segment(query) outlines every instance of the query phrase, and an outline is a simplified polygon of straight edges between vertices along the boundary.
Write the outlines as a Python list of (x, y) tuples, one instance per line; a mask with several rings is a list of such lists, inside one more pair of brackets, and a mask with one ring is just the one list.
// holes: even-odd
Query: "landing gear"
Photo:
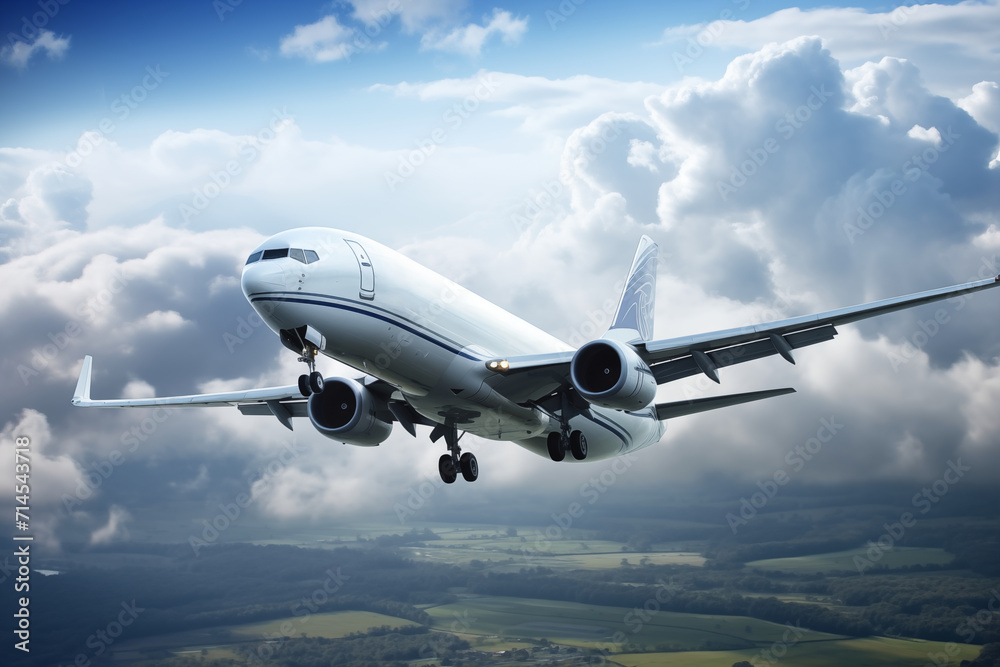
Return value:
[(318, 353), (318, 348), (310, 342), (306, 341), (301, 354), (298, 358), (298, 361), (306, 363), (309, 368), (309, 373), (299, 376), (298, 381), (298, 387), (300, 392), (305, 398), (313, 394), (319, 394), (323, 392), (324, 386), (324, 379), (321, 373), (315, 370), (315, 358)]
[[(474, 454), (467, 452), (463, 454), (458, 444), (459, 437), (457, 428), (453, 423), (439, 427), (443, 432), (449, 453), (441, 456), (438, 463), (440, 477), (447, 485), (456, 482), (459, 471), (467, 482), (473, 482), (478, 479), (479, 471), (477, 459)], [(441, 432), (437, 430), (437, 437), (432, 433), (432, 440), (436, 441)]]
[(558, 462), (564, 460), (566, 451), (566, 448), (563, 439), (563, 434), (559, 432), (550, 432), (547, 437), (547, 446), (549, 455), (552, 460)]
[(588, 445), (586, 437), (580, 430), (574, 430), (570, 435), (569, 443), (570, 445), (570, 450), (576, 460), (582, 460), (586, 459), (588, 452)]
[(467, 452), (460, 457), (460, 466), (463, 477), (466, 481), (471, 482), (475, 481), (478, 477), (479, 472), (477, 459), (474, 454)]
[(549, 455), (552, 460), (559, 462), (565, 459), (567, 450), (571, 453), (576, 460), (585, 460), (588, 453), (588, 445), (586, 437), (580, 430), (572, 430), (568, 437), (562, 432), (551, 432), (547, 437), (547, 446)]
[(451, 484), (455, 482), (457, 478), (457, 470), (451, 454), (443, 454), (439, 460), (439, 473), (444, 483)]

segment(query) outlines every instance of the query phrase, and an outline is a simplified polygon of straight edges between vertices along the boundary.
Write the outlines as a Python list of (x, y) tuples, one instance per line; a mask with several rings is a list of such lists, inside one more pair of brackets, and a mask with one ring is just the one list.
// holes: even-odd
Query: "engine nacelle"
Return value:
[(325, 436), (348, 444), (362, 446), (375, 446), (386, 440), (392, 431), (392, 423), (384, 421), (377, 416), (380, 400), (363, 385), (351, 379), (341, 378), (332, 378), (325, 381), (325, 387), (321, 393), (311, 395), (308, 400), (308, 416), (315, 428)]
[(632, 411), (646, 408), (655, 398), (657, 385), (649, 367), (630, 345), (609, 339), (599, 339), (583, 345), (574, 355), (570, 369), (571, 380), (578, 393), (590, 403), (607, 408)]

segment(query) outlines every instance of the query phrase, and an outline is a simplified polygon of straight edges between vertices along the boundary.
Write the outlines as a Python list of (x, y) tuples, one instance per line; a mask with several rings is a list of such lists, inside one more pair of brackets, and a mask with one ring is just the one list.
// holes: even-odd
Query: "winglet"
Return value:
[(81, 405), (91, 401), (90, 393), (91, 391), (92, 367), (92, 357), (89, 355), (85, 355), (77, 385), (72, 401), (73, 405)]
[(635, 332), (640, 340), (647, 341), (652, 340), (657, 263), (657, 244), (644, 234), (640, 240), (610, 330), (621, 329)]

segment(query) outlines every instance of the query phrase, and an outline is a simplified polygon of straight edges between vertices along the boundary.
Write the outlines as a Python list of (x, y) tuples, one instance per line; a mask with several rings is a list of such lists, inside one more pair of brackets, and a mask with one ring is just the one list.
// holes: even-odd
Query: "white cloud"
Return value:
[(484, 25), (472, 23), (462, 27), (456, 28), (443, 35), (433, 32), (426, 33), (421, 40), (421, 49), (446, 51), (469, 56), (478, 56), (489, 39), (498, 34), (506, 45), (518, 43), (527, 30), (528, 18), (515, 18), (510, 12), (496, 8), (491, 17), (484, 17)]
[(103, 526), (92, 532), (90, 539), (90, 544), (94, 545), (109, 544), (118, 541), (126, 541), (129, 537), (129, 533), (125, 525), (126, 522), (131, 519), (129, 512), (123, 507), (116, 505), (112, 505), (109, 511), (108, 522)]
[(770, 43), (787, 41), (803, 35), (821, 35), (825, 45), (834, 56), (850, 66), (889, 55), (908, 59), (916, 63), (932, 90), (953, 96), (961, 95), (975, 82), (995, 77), (1000, 65), (1000, 55), (995, 48), (996, 36), (1000, 31), (1000, 0), (962, 1), (956, 4), (920, 4), (902, 5), (890, 11), (869, 13), (862, 9), (849, 7), (828, 7), (804, 10), (797, 8), (784, 9), (751, 21), (729, 20), (670, 28), (665, 31), (661, 44), (684, 57), (688, 39), (700, 38), (708, 48), (729, 47), (759, 49)]
[[(927, 90), (916, 63), (889, 57), (845, 69), (818, 39), (798, 39), (738, 57), (720, 79), (663, 85), (582, 76), (556, 80), (498, 72), (377, 88), (403, 97), (395, 104), (462, 104), (469, 96), (482, 106), (449, 133), (405, 186), (389, 193), (382, 178), (434, 130), (434, 123), (394, 149), (377, 149), (333, 137), (315, 141), (291, 119), (247, 161), (240, 153), (250, 138), (217, 130), (167, 131), (139, 148), (98, 141), (79, 165), (69, 168), (62, 154), (0, 148), (0, 207), (12, 238), (0, 274), (0, 317), (14, 324), (0, 333), (6, 433), (26, 431), (46, 440), (54, 493), (73, 493), (79, 478), (137, 431), (144, 437), (114, 474), (136, 476), (160, 502), (200, 493), (212, 508), (249, 490), (247, 479), (291, 442), (297, 452), (257, 494), (251, 514), (320, 521), (367, 511), (386, 514), (424, 480), (434, 480), (441, 448), (429, 446), (422, 426), (415, 441), (399, 429), (381, 448), (355, 448), (325, 440), (300, 419), (290, 434), (271, 417), (245, 417), (235, 410), (121, 411), (78, 410), (68, 405), (83, 354), (95, 354), (94, 396), (176, 394), (292, 383), (302, 367), (268, 329), (245, 325), (251, 310), (239, 290), (238, 276), (247, 252), (269, 233), (300, 225), (344, 226), (399, 249), (562, 338), (600, 335), (639, 233), (651, 234), (661, 245), (656, 334), (666, 337), (797, 315), (968, 279), (1000, 253), (997, 174), (986, 167), (996, 152), (992, 87), (966, 88), (961, 107)], [(971, 456), (988, 475), (1000, 470), (988, 444), (997, 442), (997, 293), (987, 292), (961, 306), (946, 303), (948, 322), (928, 341), (919, 336), (935, 309), (885, 317), (871, 326), (845, 326), (835, 341), (797, 353), (798, 367), (766, 359), (723, 371), (724, 392), (796, 385), (799, 395), (670, 423), (665, 442), (641, 454), (627, 487), (640, 492), (718, 472), (753, 479), (769, 476), (789, 449), (815, 434), (820, 418), (837, 417), (847, 430), (802, 477), (818, 481), (920, 477), (953, 455)], [(474, 488), (433, 486), (436, 500), (495, 497), (533, 486), (571, 494), (605, 464), (557, 465), (506, 444), (472, 440), (462, 440), (480, 459), (484, 475)], [(103, 509), (120, 500), (109, 484), (72, 519), (84, 538), (113, 539), (125, 525)], [(176, 212), (234, 159), (241, 171), (189, 225)], [(902, 178), (907, 191), (850, 242), (844, 226)], [(661, 400), (717, 390), (693, 378), (661, 389)], [(931, 148), (933, 161), (909, 181), (903, 164)], [(38, 354), (46, 361), (25, 384), (16, 371)], [(736, 170), (744, 181), (723, 199), (718, 185), (729, 183)], [(241, 328), (249, 333), (231, 350), (222, 337)], [(32, 419), (21, 418), (18, 406), (33, 406)]]
[(69, 49), (71, 37), (58, 37), (51, 31), (42, 29), (33, 41), (16, 41), (0, 48), (0, 58), (5, 64), (20, 69), (24, 69), (34, 54), (40, 52), (44, 52), (50, 60), (57, 60), (62, 58)]
[(353, 14), (354, 18), (367, 24), (377, 26), (381, 29), (390, 22), (393, 16), (398, 15), (406, 32), (411, 33), (425, 29), (432, 24), (451, 23), (455, 21), (466, 4), (466, 0), (396, 0), (388, 2), (384, 0), (352, 0), (351, 3), (355, 9)]
[(295, 26), (293, 33), (282, 38), (280, 44), (281, 55), (302, 57), (313, 62), (329, 62), (348, 58), (356, 47), (351, 43), (356, 30), (340, 24), (335, 16), (329, 14), (315, 23)]

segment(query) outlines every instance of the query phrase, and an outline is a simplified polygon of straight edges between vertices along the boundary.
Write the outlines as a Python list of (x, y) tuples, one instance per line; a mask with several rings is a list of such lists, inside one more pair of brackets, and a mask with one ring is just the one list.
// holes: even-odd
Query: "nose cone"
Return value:
[(284, 272), (277, 262), (257, 262), (244, 267), (241, 282), (242, 291), (246, 297), (256, 294), (283, 290), (286, 285)]

